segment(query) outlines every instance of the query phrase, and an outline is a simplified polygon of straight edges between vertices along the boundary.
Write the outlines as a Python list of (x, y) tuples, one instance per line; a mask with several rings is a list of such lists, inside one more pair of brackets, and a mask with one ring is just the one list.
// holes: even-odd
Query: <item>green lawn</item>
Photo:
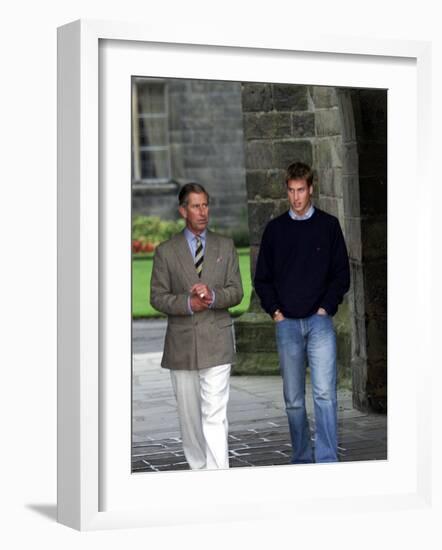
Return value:
[[(132, 312), (134, 318), (149, 317), (158, 317), (162, 315), (150, 306), (150, 282), (153, 260), (153, 254), (147, 254), (142, 257), (133, 256), (132, 267)], [(241, 248), (237, 250), (239, 258), (241, 275), (244, 291), (244, 296), (242, 302), (237, 306), (230, 309), (231, 313), (236, 316), (241, 314), (247, 310), (250, 302), (251, 288), (250, 259), (249, 248)]]

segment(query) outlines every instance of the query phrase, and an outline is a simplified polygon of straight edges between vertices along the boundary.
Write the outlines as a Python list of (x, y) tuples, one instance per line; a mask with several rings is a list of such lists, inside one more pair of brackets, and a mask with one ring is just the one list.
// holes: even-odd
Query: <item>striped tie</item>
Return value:
[(196, 245), (195, 260), (195, 266), (198, 276), (201, 277), (204, 256), (203, 253), (203, 248), (202, 241), (197, 235), (196, 240), (197, 247)]

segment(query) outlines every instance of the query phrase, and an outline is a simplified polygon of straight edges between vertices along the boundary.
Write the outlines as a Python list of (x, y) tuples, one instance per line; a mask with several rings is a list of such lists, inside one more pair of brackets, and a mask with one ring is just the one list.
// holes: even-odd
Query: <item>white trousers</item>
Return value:
[(226, 364), (209, 368), (194, 370), (171, 370), (171, 380), (177, 403), (178, 413), (183, 445), (184, 454), (191, 469), (229, 469), (228, 452), (228, 431), (227, 406), (229, 395), (229, 383), (231, 364)]

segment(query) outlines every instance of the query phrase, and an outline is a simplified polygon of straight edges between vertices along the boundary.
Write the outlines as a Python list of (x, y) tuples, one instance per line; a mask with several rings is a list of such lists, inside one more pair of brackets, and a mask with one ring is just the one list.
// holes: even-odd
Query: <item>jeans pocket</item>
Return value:
[(283, 320), (279, 321), (274, 321), (275, 333), (278, 340), (281, 338), (281, 334), (283, 334), (287, 332), (288, 331), (283, 330), (283, 329), (286, 324), (287, 319), (285, 317)]
[(323, 318), (330, 318), (330, 317), (327, 313), (325, 314), (316, 313), (314, 314), (316, 317)]

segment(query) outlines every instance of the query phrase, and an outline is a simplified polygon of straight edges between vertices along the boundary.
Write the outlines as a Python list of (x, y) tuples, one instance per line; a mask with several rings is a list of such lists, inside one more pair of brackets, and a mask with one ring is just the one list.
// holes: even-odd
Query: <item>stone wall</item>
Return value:
[(169, 132), (172, 174), (173, 183), (135, 192), (133, 202), (134, 214), (159, 215), (165, 219), (174, 219), (178, 216), (176, 198), (179, 185), (192, 181), (200, 183), (206, 187), (211, 197), (211, 225), (227, 228), (240, 223), (247, 224), (244, 149), (241, 103), (241, 89), (239, 83), (182, 79), (167, 79), (167, 86), (169, 117)]
[(369, 409), (384, 413), (387, 409), (387, 90), (360, 89), (351, 91), (351, 100), (354, 116), (355, 140), (357, 144), (360, 205), (360, 239), (359, 262), (353, 262), (353, 275), (355, 283), (355, 296), (356, 318), (359, 326), (358, 330), (365, 330), (365, 349), (361, 349), (361, 357), (365, 356), (366, 366), (360, 360), (358, 368), (353, 369), (353, 393), (355, 405), (361, 409)]
[(242, 103), (244, 126), (244, 137), (246, 141), (246, 180), (249, 211), (249, 225), (253, 276), (260, 242), (265, 225), (272, 218), (287, 210), (287, 202), (284, 181), (285, 167), (296, 158), (312, 164), (313, 158), (312, 139), (315, 133), (313, 112), (309, 111), (308, 89), (304, 86), (247, 83), (242, 85)]
[[(242, 88), (244, 127), (244, 136), (246, 140), (246, 176), (249, 210), (249, 222), (253, 276), (263, 229), (269, 220), (287, 210), (288, 206), (284, 179), (285, 169), (292, 162), (299, 160), (314, 166), (317, 172), (314, 183), (314, 200), (319, 207), (337, 216), (345, 230), (342, 183), (342, 140), (337, 96), (335, 88), (299, 86), (280, 84), (268, 84), (246, 83)], [(262, 312), (257, 298), (254, 294), (249, 312), (236, 325), (239, 359), (236, 371), (247, 371), (253, 363), (253, 339), (260, 349), (257, 359), (261, 371), (275, 372), (279, 364), (272, 341), (274, 327), (268, 316)], [(340, 382), (347, 382), (350, 378), (350, 355), (351, 341), (349, 313), (346, 303), (341, 308), (335, 319), (339, 343)], [(267, 356), (262, 354), (267, 343)], [(262, 364), (267, 361), (267, 369)]]
[[(341, 382), (352, 381), (355, 406), (362, 410), (386, 411), (387, 386), (387, 296), (386, 276), (387, 256), (387, 172), (386, 122), (387, 118), (386, 92), (381, 90), (361, 90), (326, 87), (247, 83), (242, 88), (244, 131), (246, 142), (246, 175), (252, 255), (252, 273), (254, 273), (261, 235), (267, 222), (287, 209), (283, 171), (289, 163), (299, 159), (315, 167), (314, 200), (319, 207), (339, 218), (346, 241), (351, 265), (351, 287), (334, 320), (338, 338), (338, 359)], [(242, 317), (237, 324), (239, 363), (235, 369), (247, 371), (254, 363), (253, 341), (259, 348), (256, 360), (260, 371), (276, 371), (277, 360), (272, 337), (271, 320), (262, 312), (257, 297), (253, 296), (250, 312)]]

